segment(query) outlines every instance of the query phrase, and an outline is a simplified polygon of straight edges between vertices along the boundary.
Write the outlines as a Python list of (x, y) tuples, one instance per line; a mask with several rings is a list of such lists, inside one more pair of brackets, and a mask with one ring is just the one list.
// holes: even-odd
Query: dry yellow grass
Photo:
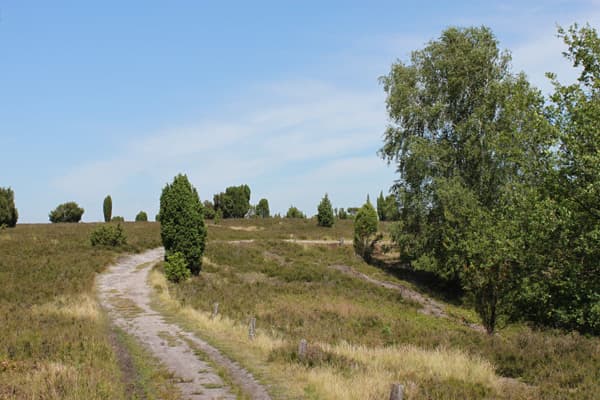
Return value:
[(34, 305), (31, 310), (34, 315), (57, 316), (72, 318), (89, 319), (94, 321), (98, 321), (101, 312), (97, 301), (89, 294), (80, 294), (75, 296), (60, 296), (49, 302), (39, 305)]
[(310, 388), (311, 394), (320, 399), (380, 399), (389, 396), (390, 384), (398, 381), (405, 385), (408, 399), (419, 390), (419, 381), (432, 380), (455, 380), (483, 386), (495, 393), (503, 382), (495, 373), (492, 364), (485, 360), (457, 350), (442, 348), (431, 350), (422, 349), (415, 346), (371, 347), (353, 345), (346, 343), (331, 345), (324, 343), (309, 343), (320, 347), (324, 351), (351, 360), (361, 366), (355, 370), (342, 370), (326, 365), (309, 368), (299, 364), (268, 360), (270, 354), (277, 349), (288, 348), (291, 344), (272, 333), (257, 328), (255, 340), (249, 341), (247, 327), (228, 318), (221, 316), (211, 319), (209, 314), (180, 304), (170, 296), (167, 282), (161, 273), (155, 270), (149, 276), (151, 285), (155, 288), (160, 303), (176, 316), (208, 339), (227, 348), (230, 354), (235, 354), (246, 367), (253, 371), (259, 363), (267, 367), (262, 369), (268, 379), (277, 382), (286, 382), (286, 389), (291, 393), (300, 394)]
[[(29, 371), (27, 375), (28, 386), (30, 393), (31, 399), (42, 398), (59, 399), (64, 398), (75, 399), (77, 394), (74, 389), (78, 387), (79, 375), (78, 371), (74, 367), (58, 362), (38, 363), (34, 368)], [(68, 391), (60, 390), (65, 387), (70, 389)]]
[(283, 341), (268, 336), (262, 332), (258, 332), (254, 340), (248, 343), (248, 332), (246, 327), (227, 318), (220, 315), (217, 318), (211, 319), (210, 314), (198, 311), (188, 306), (183, 306), (170, 296), (166, 279), (160, 272), (153, 270), (150, 274), (149, 279), (151, 286), (156, 290), (158, 298), (162, 304), (177, 312), (180, 316), (184, 317), (202, 331), (209, 332), (219, 337), (228, 337), (241, 343), (247, 343), (253, 350), (258, 352), (266, 357), (275, 348), (284, 345)]
[[(493, 366), (487, 361), (471, 356), (459, 351), (446, 349), (425, 350), (412, 346), (402, 346), (369, 348), (364, 346), (357, 346), (344, 343), (335, 346), (321, 345), (324, 350), (355, 360), (366, 366), (367, 373), (362, 371), (349, 377), (331, 370), (322, 368), (311, 370), (308, 375), (310, 381), (324, 394), (324, 398), (365, 399), (378, 399), (385, 398), (389, 393), (391, 382), (403, 382), (407, 388), (408, 397), (415, 390), (419, 379), (458, 380), (478, 384), (494, 389), (499, 387), (500, 381), (494, 372)], [(410, 379), (417, 379), (411, 383)]]

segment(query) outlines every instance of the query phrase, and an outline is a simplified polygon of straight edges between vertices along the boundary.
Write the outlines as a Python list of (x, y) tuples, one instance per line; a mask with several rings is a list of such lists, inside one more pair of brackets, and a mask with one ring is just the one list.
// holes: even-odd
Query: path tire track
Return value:
[[(147, 278), (152, 266), (164, 257), (164, 249), (158, 248), (143, 253), (124, 257), (97, 278), (97, 285), (101, 304), (107, 311), (114, 324), (133, 336), (149, 349), (177, 378), (176, 384), (185, 398), (197, 400), (236, 399), (237, 397), (212, 367), (210, 362), (204, 361), (195, 355), (195, 350), (200, 350), (213, 362), (226, 370), (232, 382), (244, 391), (250, 398), (258, 400), (270, 400), (270, 396), (264, 387), (258, 383), (252, 375), (238, 364), (229, 359), (208, 343), (174, 324), (166, 321), (163, 316), (150, 307), (151, 288), (147, 285)], [(188, 342), (194, 343), (192, 347)]]

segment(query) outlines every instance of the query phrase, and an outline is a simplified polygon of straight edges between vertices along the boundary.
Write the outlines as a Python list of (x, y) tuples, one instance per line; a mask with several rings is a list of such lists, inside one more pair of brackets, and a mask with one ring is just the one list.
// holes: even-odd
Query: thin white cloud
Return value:
[(516, 71), (523, 71), (527, 74), (529, 81), (546, 95), (552, 92), (553, 89), (550, 80), (544, 75), (548, 72), (552, 72), (557, 74), (561, 81), (571, 82), (577, 77), (577, 72), (562, 55), (565, 47), (561, 40), (548, 32), (546, 35), (541, 35), (521, 44), (514, 49), (512, 53), (513, 57), (513, 66)]
[(169, 158), (173, 158), (201, 152), (209, 151), (233, 144), (245, 137), (254, 133), (251, 126), (232, 123), (228, 123), (224, 121), (216, 123), (206, 123), (191, 127), (182, 127), (171, 129), (153, 136), (148, 137), (135, 145), (137, 151), (144, 154), (144, 156), (156, 156)]
[(341, 179), (348, 180), (357, 175), (368, 176), (379, 171), (384, 162), (376, 157), (364, 157), (353, 157), (334, 160), (327, 164), (318, 168), (307, 175), (307, 178), (311, 180), (319, 180)]
[[(526, 2), (504, 3), (498, 6), (498, 13), (481, 16), (471, 15), (462, 19), (461, 25), (479, 25), (483, 24), (491, 27), (501, 40), (500, 46), (511, 51), (514, 70), (525, 72), (531, 83), (540, 89), (546, 95), (552, 92), (552, 85), (545, 75), (549, 71), (557, 74), (559, 81), (567, 83), (574, 81), (578, 73), (562, 55), (566, 48), (562, 40), (557, 37), (557, 26), (566, 28), (576, 22), (581, 26), (588, 23), (595, 27), (600, 26), (600, 11), (597, 0), (575, 3), (567, 1), (558, 0), (544, 2)], [(565, 12), (565, 7), (570, 10)]]
[[(309, 84), (285, 82), (280, 85), (271, 84), (254, 93), (258, 106), (233, 113), (234, 117), (204, 121), (185, 127), (168, 129), (127, 144), (121, 152), (106, 160), (95, 160), (79, 166), (69, 173), (55, 180), (55, 186), (95, 210), (95, 204), (108, 193), (127, 192), (127, 187), (140, 177), (150, 177), (153, 182), (167, 182), (177, 172), (186, 172), (195, 185), (199, 186), (201, 197), (205, 199), (233, 184), (257, 182), (258, 187), (270, 193), (267, 180), (282, 181), (276, 188), (289, 199), (274, 200), (272, 208), (287, 207), (288, 203), (305, 204), (306, 199), (319, 195), (324, 185), (333, 191), (350, 177), (354, 176), (356, 187), (362, 184), (356, 174), (357, 170), (367, 166), (372, 170), (373, 162), (365, 164), (365, 159), (371, 158), (378, 166), (380, 173), (387, 168), (375, 155), (385, 124), (385, 110), (383, 94), (379, 92), (342, 90), (331, 85), (313, 81)], [(100, 219), (99, 210), (88, 214), (88, 220)], [(308, 186), (307, 177), (322, 183), (312, 188)], [(156, 202), (160, 186), (153, 189), (152, 202)], [(355, 173), (343, 179), (334, 171)], [(298, 179), (286, 179), (286, 174), (297, 175)], [(294, 193), (299, 184), (303, 187), (301, 193)], [(250, 98), (245, 104), (253, 104)], [(357, 158), (356, 154), (368, 155)]]
[[(69, 173), (56, 179), (53, 185), (70, 198), (79, 199), (91, 212), (85, 215), (88, 220), (100, 219), (100, 201), (108, 193), (118, 193), (131, 199), (136, 197), (135, 208), (143, 207), (152, 213), (155, 209), (161, 186), (179, 172), (187, 172), (204, 199), (232, 184), (249, 183), (253, 190), (253, 200), (265, 196), (270, 199), (272, 210), (284, 212), (291, 203), (311, 214), (323, 193), (328, 192), (336, 206), (360, 205), (367, 193), (374, 195), (392, 185), (394, 177), (393, 167), (388, 167), (375, 155), (387, 120), (383, 92), (376, 82), (378, 76), (387, 73), (391, 63), (397, 59), (406, 60), (411, 51), (423, 47), (428, 40), (437, 38), (440, 31), (407, 35), (396, 33), (369, 36), (355, 41), (351, 49), (341, 50), (320, 62), (321, 79), (295, 79), (241, 88), (238, 98), (230, 99), (226, 115), (220, 115), (142, 136), (137, 131), (135, 141), (124, 143), (122, 150), (109, 159), (93, 160), (75, 168)], [(549, 71), (558, 72), (559, 79), (569, 81), (575, 73), (562, 56), (563, 44), (556, 37), (556, 22), (567, 26), (574, 22), (598, 24), (600, 14), (591, 2), (587, 11), (571, 15), (556, 15), (538, 5), (498, 11), (498, 15), (468, 16), (462, 20), (444, 21), (445, 25), (489, 25), (501, 37), (501, 46), (512, 50), (514, 70), (524, 70), (535, 85), (547, 92), (551, 89), (543, 73)], [(135, 183), (153, 187), (134, 192), (127, 188)]]

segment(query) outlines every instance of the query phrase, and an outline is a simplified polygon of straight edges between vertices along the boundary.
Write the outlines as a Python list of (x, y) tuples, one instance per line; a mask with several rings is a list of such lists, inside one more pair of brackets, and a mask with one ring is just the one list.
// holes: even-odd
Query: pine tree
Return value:
[(109, 222), (111, 221), (112, 213), (112, 199), (110, 195), (107, 195), (104, 200), (103, 205), (104, 222)]
[(172, 183), (165, 186), (161, 194), (160, 205), (161, 238), (165, 249), (165, 259), (178, 252), (184, 256), (188, 267), (192, 273), (197, 274), (200, 270), (207, 232), (204, 223), (202, 205), (196, 190), (190, 183), (186, 175), (179, 174), (174, 179)]
[(15, 227), (18, 219), (18, 212), (15, 206), (14, 199), (14, 191), (10, 188), (0, 188), (0, 226), (5, 225), (9, 227)]
[(376, 203), (377, 209), (377, 213), (380, 221), (384, 221), (386, 216), (385, 213), (385, 207), (386, 203), (383, 194), (383, 192), (381, 191)]
[(334, 215), (332, 206), (327, 194), (325, 194), (318, 207), (318, 212), (317, 217), (319, 226), (328, 227), (332, 227), (334, 222)]
[(374, 244), (377, 240), (378, 220), (378, 216), (376, 211), (370, 202), (370, 201), (367, 197), (367, 202), (359, 209), (354, 219), (354, 248), (356, 253), (368, 261), (372, 254)]

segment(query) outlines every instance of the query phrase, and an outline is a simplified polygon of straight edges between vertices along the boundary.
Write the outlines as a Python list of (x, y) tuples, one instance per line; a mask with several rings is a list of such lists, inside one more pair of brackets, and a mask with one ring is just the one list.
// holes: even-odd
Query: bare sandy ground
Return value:
[[(101, 304), (108, 311), (113, 323), (135, 337), (157, 357), (177, 377), (176, 384), (185, 398), (198, 400), (233, 399), (238, 398), (216, 372), (212, 365), (216, 364), (226, 370), (232, 381), (253, 399), (271, 400), (264, 387), (259, 384), (250, 373), (221, 354), (218, 350), (194, 335), (165, 320), (163, 316), (150, 307), (150, 299), (151, 289), (147, 283), (148, 274), (152, 266), (164, 256), (164, 249), (158, 248), (144, 253), (125, 257), (98, 277), (97, 284)], [(202, 357), (197, 357), (196, 351), (202, 352)], [(202, 361), (209, 359), (213, 362)]]

